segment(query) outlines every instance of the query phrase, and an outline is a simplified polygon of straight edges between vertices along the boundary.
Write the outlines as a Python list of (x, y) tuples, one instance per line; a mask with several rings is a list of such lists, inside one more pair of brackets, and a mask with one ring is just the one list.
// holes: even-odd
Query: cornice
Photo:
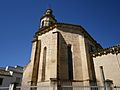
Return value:
[(57, 19), (56, 21), (55, 16), (51, 15), (45, 15), (41, 17), (40, 20), (41, 20), (46, 17), (50, 17), (53, 18), (57, 23)]
[(97, 47), (101, 49), (102, 49), (102, 46), (95, 41), (90, 35), (82, 26), (78, 25), (71, 24), (61, 23), (55, 23), (50, 26), (41, 28), (35, 33), (35, 37), (39, 36), (46, 33), (46, 32), (50, 32), (49, 31), (54, 29), (55, 28), (67, 28), (71, 29), (80, 30), (82, 34), (83, 34), (85, 38), (87, 38), (95, 44), (96, 46)]
[(94, 52), (91, 53), (93, 57), (95, 57), (109, 54), (111, 53), (112, 54), (116, 54), (116, 56), (119, 52), (120, 54), (120, 43), (119, 45), (113, 46), (108, 48), (102, 49), (98, 51)]
[(0, 75), (5, 76), (11, 76), (9, 72), (10, 71), (0, 70)]
[(59, 26), (64, 28), (68, 28), (78, 30), (80, 30), (82, 34), (83, 34), (85, 38), (87, 38), (92, 42), (93, 42), (96, 47), (100, 49), (102, 49), (102, 46), (98, 43), (97, 42), (97, 41), (93, 39), (89, 33), (80, 25), (70, 24), (62, 23), (58, 23)]
[(34, 38), (37, 36), (41, 36), (42, 34), (46, 34), (45, 33), (50, 31), (54, 29), (54, 27), (55, 29), (57, 25), (55, 23), (50, 26), (41, 28), (39, 28), (39, 29), (35, 34)]

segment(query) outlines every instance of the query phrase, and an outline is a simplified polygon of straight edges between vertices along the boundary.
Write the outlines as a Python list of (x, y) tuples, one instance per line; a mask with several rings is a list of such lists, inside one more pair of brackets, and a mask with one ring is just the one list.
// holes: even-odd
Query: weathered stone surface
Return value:
[[(76, 30), (76, 28), (69, 28), (69, 25), (68, 27), (64, 27), (54, 28), (54, 29), (47, 32), (43, 34), (38, 36), (38, 40), (41, 40), (41, 47), (40, 60), (38, 72), (38, 83), (42, 82), (44, 81), (41, 81), (42, 77), (42, 73), (43, 55), (43, 51), (46, 46), (47, 51), (46, 52), (46, 58), (45, 75), (45, 80), (44, 82), (49, 82), (50, 80), (50, 78), (58, 78), (61, 80), (69, 80), (68, 63), (68, 59), (67, 46), (70, 45), (71, 45), (72, 58), (73, 70), (73, 80), (82, 81), (84, 85), (89, 85), (90, 77), (90, 69), (92, 69), (88, 66), (89, 62), (88, 61), (90, 60), (89, 53), (89, 48), (87, 48), (89, 44), (91, 44), (95, 47), (94, 43), (89, 40), (88, 38), (84, 37), (84, 33), (83, 35), (80, 29)], [(36, 42), (34, 42), (32, 47), (31, 61), (27, 66), (24, 72), (23, 83), (24, 84), (29, 82), (30, 80), (31, 82), (33, 67), (34, 63), (35, 53)], [(58, 35), (59, 33), (59, 37)]]

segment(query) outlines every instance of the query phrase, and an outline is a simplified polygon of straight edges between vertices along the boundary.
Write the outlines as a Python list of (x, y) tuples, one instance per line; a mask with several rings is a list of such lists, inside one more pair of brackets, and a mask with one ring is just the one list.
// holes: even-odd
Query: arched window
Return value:
[(72, 54), (71, 47), (70, 43), (67, 47), (68, 60), (68, 73), (69, 77), (68, 75), (69, 79), (69, 80), (73, 80), (73, 65)]
[(44, 21), (42, 21), (42, 27), (44, 27)]
[(42, 76), (41, 81), (45, 81), (45, 76), (46, 72), (45, 74), (46, 70), (46, 56), (47, 48), (45, 46), (43, 52), (43, 56), (42, 69)]

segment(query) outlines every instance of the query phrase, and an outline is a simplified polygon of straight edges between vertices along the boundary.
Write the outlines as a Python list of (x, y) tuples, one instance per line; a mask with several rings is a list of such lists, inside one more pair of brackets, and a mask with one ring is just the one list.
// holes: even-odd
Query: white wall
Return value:
[(105, 77), (105, 79), (108, 79), (113, 80), (114, 85), (120, 85), (120, 54), (116, 55), (117, 54), (108, 53), (110, 54), (99, 56), (98, 56), (95, 58), (93, 58), (94, 62), (95, 69), (97, 80), (98, 85), (103, 85), (100, 71), (100, 66), (103, 66), (104, 73)]

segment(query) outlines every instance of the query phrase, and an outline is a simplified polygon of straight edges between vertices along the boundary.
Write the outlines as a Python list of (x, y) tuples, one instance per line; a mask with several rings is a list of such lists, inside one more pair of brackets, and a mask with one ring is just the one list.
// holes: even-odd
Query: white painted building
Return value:
[(12, 83), (17, 83), (17, 85), (21, 85), (21, 83), (23, 72), (23, 67), (17, 66), (14, 67), (8, 66), (4, 68), (2, 67), (0, 67), (0, 87), (10, 87), (8, 86)]
[(101, 86), (104, 85), (104, 81), (108, 80), (113, 82), (113, 85), (118, 86), (120, 86), (120, 45), (116, 45), (118, 46), (114, 46), (109, 48), (101, 49), (100, 51), (96, 52), (93, 53), (93, 60), (95, 69), (96, 77), (97, 85)]

